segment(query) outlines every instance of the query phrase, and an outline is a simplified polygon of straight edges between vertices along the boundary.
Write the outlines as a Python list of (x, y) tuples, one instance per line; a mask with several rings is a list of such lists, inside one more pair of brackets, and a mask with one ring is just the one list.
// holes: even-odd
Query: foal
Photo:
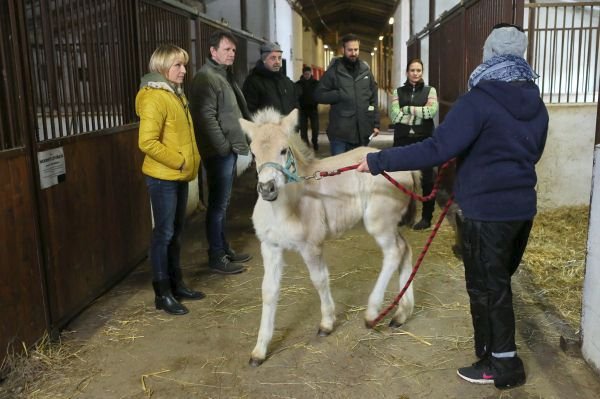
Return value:
[[(363, 147), (332, 157), (316, 160), (312, 151), (305, 145), (294, 131), (297, 119), (297, 110), (282, 118), (274, 109), (266, 109), (254, 116), (254, 123), (240, 119), (242, 127), (251, 140), (251, 149), (256, 159), (259, 197), (254, 209), (252, 219), (256, 234), (260, 241), (264, 268), (262, 287), (263, 307), (258, 339), (250, 360), (251, 366), (259, 366), (265, 359), (268, 345), (272, 337), (283, 266), (283, 250), (293, 250), (299, 252), (307, 266), (312, 281), (320, 297), (322, 315), (318, 335), (327, 336), (333, 331), (335, 319), (334, 303), (330, 292), (328, 268), (323, 258), (323, 245), (326, 238), (339, 235), (351, 228), (362, 219), (367, 232), (373, 236), (383, 253), (382, 269), (369, 299), (365, 317), (367, 325), (378, 316), (389, 280), (400, 264), (400, 287), (404, 286), (411, 272), (412, 262), (411, 249), (398, 231), (398, 223), (414, 218), (415, 206), (411, 199), (382, 177), (350, 171), (320, 180), (305, 178), (321, 171), (329, 171), (355, 164), (374, 149)], [(411, 285), (402, 299), (390, 325), (399, 327), (411, 314), (415, 303)], [(419, 179), (418, 172), (395, 172), (392, 176), (407, 188), (414, 190)]]

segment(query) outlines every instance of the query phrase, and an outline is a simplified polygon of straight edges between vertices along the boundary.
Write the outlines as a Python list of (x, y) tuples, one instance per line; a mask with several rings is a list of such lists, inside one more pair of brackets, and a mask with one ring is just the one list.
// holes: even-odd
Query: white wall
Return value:
[(292, 38), (291, 57), (292, 64), (288, 63), (288, 75), (294, 82), (301, 77), (304, 57), (303, 56), (303, 40), (304, 40), (302, 19), (300, 15), (293, 11), (291, 15), (292, 19)]
[(583, 291), (582, 328), (582, 353), (587, 362), (600, 374), (600, 306), (600, 291), (598, 288), (600, 285), (600, 246), (598, 245), (600, 241), (600, 144), (595, 149), (595, 159), (593, 173), (593, 185), (588, 235), (586, 266)]
[(596, 104), (547, 104), (550, 117), (549, 130), (545, 151), (537, 166), (538, 180), (538, 206), (543, 209), (574, 205), (588, 205), (590, 200), (594, 140), (596, 117)]
[(228, 25), (234, 28), (241, 29), (241, 12), (239, 0), (204, 0), (207, 15), (211, 18), (219, 21), (223, 20), (227, 21)]
[[(247, 13), (247, 27), (248, 31), (258, 38), (270, 39), (271, 35), (271, 31), (269, 23), (269, 11), (271, 8), (272, 0), (252, 0), (252, 3), (248, 2)], [(249, 58), (256, 56), (255, 60), (258, 59), (259, 55), (249, 54)], [(238, 8), (239, 6), (239, 0), (238, 2)]]
[(286, 74), (290, 79), (294, 79), (294, 60), (292, 52), (292, 47), (294, 43), (293, 33), (294, 29), (293, 12), (286, 0), (275, 0), (270, 17), (271, 24), (273, 31), (270, 41), (277, 41), (280, 45), (283, 51), (283, 57), (287, 62), (287, 69)]

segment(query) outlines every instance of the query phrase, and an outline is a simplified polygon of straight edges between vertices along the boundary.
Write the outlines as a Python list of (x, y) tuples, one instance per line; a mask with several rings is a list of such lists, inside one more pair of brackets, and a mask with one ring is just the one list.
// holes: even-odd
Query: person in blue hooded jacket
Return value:
[(522, 258), (536, 212), (536, 177), (535, 165), (541, 157), (546, 141), (549, 117), (534, 80), (538, 77), (523, 57), (527, 46), (527, 37), (519, 26), (502, 23), (495, 26), (486, 40), (483, 51), (483, 63), (474, 70), (469, 79), (469, 91), (460, 97), (431, 137), (421, 142), (405, 147), (394, 147), (369, 154), (360, 164), (357, 170), (377, 175), (383, 171), (416, 170), (441, 164), (456, 157), (457, 168), (454, 192), (464, 217), (458, 227), (463, 239), (463, 258), (466, 284), (474, 330), (475, 354), (480, 360), (470, 366), (457, 369), (459, 377), (473, 383), (492, 384), (501, 389), (514, 387), (525, 383), (526, 377), (523, 363), (517, 355), (515, 340), (515, 319), (512, 301), (511, 279)]

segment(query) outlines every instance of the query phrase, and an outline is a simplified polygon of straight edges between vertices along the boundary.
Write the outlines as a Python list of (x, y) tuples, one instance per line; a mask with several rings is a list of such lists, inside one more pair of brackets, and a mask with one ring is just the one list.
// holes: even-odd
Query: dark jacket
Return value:
[(297, 90), (299, 94), (299, 105), (301, 109), (310, 110), (317, 109), (318, 104), (314, 97), (314, 93), (316, 89), (319, 82), (312, 77), (309, 80), (302, 77), (296, 82)]
[(377, 91), (377, 84), (366, 62), (359, 60), (356, 66), (357, 70), (354, 75), (347, 69), (341, 58), (336, 58), (331, 63), (318, 85), (314, 96), (318, 103), (331, 104), (327, 132), (329, 138), (338, 140), (353, 144), (366, 144), (375, 127), (379, 128), (379, 117)]
[(259, 110), (266, 107), (272, 107), (277, 110), (280, 114), (285, 115), (289, 114), (293, 109), (298, 108), (298, 95), (293, 81), (280, 72), (274, 72), (269, 70), (265, 67), (263, 61), (259, 60), (244, 82), (242, 90), (247, 102), (249, 111), (253, 114)]
[[(431, 88), (430, 86), (426, 86), (422, 80), (414, 86), (407, 80), (403, 85), (397, 89), (398, 102), (401, 109), (406, 106), (417, 106), (421, 107), (427, 105), (429, 92)], [(434, 123), (432, 118), (422, 118), (420, 124), (411, 124), (398, 123), (394, 125), (395, 135), (404, 136), (409, 136), (411, 128), (416, 136), (430, 137), (435, 128)]]
[(196, 74), (191, 82), (190, 109), (192, 115), (198, 147), (201, 155), (204, 158), (216, 155), (225, 156), (232, 152), (243, 155), (248, 154), (249, 150), (248, 142), (239, 122), (239, 117), (249, 119), (249, 113), (243, 96), (229, 69), (224, 65), (220, 65), (209, 59)]
[(366, 156), (372, 174), (378, 174), (384, 171), (415, 170), (440, 164), (457, 156), (457, 173), (454, 189), (457, 201), (467, 218), (484, 221), (520, 221), (532, 219), (536, 212), (536, 194), (535, 187), (537, 180), (535, 165), (541, 157), (546, 141), (548, 126), (548, 113), (540, 95), (538, 87), (532, 82), (520, 82), (482, 81), (457, 101), (431, 138), (407, 147), (395, 147)]

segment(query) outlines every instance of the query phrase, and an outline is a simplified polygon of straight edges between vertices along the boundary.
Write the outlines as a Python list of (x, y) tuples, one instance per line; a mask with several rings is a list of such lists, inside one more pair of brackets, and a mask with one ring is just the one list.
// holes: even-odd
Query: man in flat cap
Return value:
[(315, 90), (318, 84), (318, 80), (314, 79), (312, 74), (312, 70), (310, 66), (305, 66), (301, 77), (296, 83), (299, 94), (299, 102), (300, 110), (299, 121), (301, 138), (308, 144), (308, 122), (310, 119), (312, 146), (316, 152), (318, 149), (319, 121), (318, 118), (318, 104), (314, 97)]
[(282, 51), (280, 47), (277, 43), (265, 43), (260, 48), (260, 58), (244, 82), (242, 90), (248, 105), (249, 111), (253, 114), (259, 110), (266, 107), (272, 107), (284, 116), (290, 113), (293, 109), (298, 108), (298, 97), (294, 83), (286, 76), (281, 72), (282, 62)]

